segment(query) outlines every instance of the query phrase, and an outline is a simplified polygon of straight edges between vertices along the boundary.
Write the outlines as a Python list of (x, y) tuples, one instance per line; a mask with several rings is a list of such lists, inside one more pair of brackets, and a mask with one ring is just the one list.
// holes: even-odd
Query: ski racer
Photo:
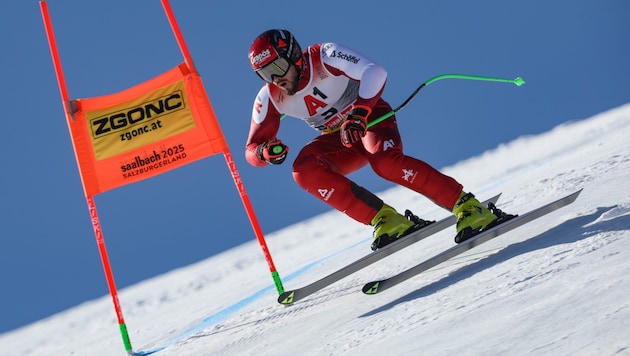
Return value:
[(404, 153), (395, 115), (369, 128), (368, 123), (393, 110), (382, 97), (388, 73), (382, 66), (360, 53), (340, 44), (327, 42), (311, 45), (303, 52), (294, 35), (285, 29), (273, 29), (260, 34), (252, 43), (249, 52), (250, 66), (265, 83), (254, 99), (250, 129), (246, 145), (246, 160), (254, 166), (276, 165), (285, 162), (290, 149), (277, 136), (283, 114), (300, 119), (321, 133), (301, 149), (293, 163), (293, 178), (299, 186), (317, 198), (362, 224), (374, 226), (372, 250), (375, 250), (421, 227), (418, 220), (401, 214), (374, 194), (345, 176), (369, 164), (373, 171), (382, 178), (420, 193), (457, 216), (456, 239), (463, 241), (467, 236), (490, 226), (499, 218), (484, 206), (470, 193), (463, 191), (463, 186), (453, 178), (443, 174), (428, 164)]

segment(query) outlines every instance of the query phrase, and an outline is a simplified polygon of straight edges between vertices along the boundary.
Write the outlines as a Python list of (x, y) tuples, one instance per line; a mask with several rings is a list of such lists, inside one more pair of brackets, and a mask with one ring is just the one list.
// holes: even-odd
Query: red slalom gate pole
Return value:
[[(253, 229), (258, 242), (261, 248), (269, 268), (277, 290), (279, 295), (285, 292), (283, 286), (280, 276), (277, 271), (267, 245), (261, 228), (248, 195), (243, 184), (229, 148), (226, 148), (223, 152), (224, 156), (245, 209)], [(183, 56), (187, 65), (191, 71), (197, 75), (192, 58), (168, 0), (161, 0), (165, 12)], [(204, 94), (207, 99), (207, 95), (204, 88)]]
[[(99, 251), (107, 283), (117, 317), (118, 322), (125, 349), (128, 355), (133, 355), (132, 347), (120, 304), (118, 294), (107, 251), (96, 207), (93, 196), (86, 193), (85, 195)], [(71, 119), (71, 114), (68, 106), (69, 101), (69, 97), (59, 55), (52, 25), (46, 2), (42, 0), (40, 3), (40, 8), (42, 15), (56, 75), (68, 124)], [(78, 157), (76, 157), (76, 147), (73, 147), (77, 161), (77, 165), (79, 165)], [(70, 135), (72, 138), (72, 131)]]

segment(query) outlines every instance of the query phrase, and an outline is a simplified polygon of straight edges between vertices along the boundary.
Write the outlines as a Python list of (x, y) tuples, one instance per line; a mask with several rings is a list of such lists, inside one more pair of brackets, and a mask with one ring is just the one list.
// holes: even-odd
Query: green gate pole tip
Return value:
[(120, 323), (119, 326), (125, 349), (126, 350), (128, 355), (132, 356), (134, 354), (132, 350), (132, 346), (130, 340), (127, 328), (125, 323)]
[(515, 78), (513, 82), (518, 86), (521, 86), (526, 83), (523, 79), (524, 78), (518, 77), (516, 78)]
[(280, 277), (278, 272), (277, 271), (273, 271), (275, 272), (272, 272), (272, 277), (275, 283), (276, 289), (279, 295), (283, 294), (285, 291)]

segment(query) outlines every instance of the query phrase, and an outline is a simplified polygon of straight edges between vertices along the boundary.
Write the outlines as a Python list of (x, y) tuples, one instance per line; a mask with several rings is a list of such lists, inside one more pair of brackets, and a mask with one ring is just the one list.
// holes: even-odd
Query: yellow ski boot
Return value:
[(462, 192), (452, 211), (457, 218), (455, 243), (459, 243), (468, 239), (478, 233), (490, 227), (494, 226), (494, 222), (498, 219), (498, 216), (494, 214), (487, 208), (482, 206), (472, 193), (468, 193)]
[(384, 246), (409, 233), (417, 230), (429, 224), (430, 222), (423, 220), (414, 215), (408, 210), (403, 215), (399, 213), (392, 207), (385, 204), (383, 206), (371, 221), (371, 225), (375, 227), (373, 235), (374, 241), (371, 247), (374, 251)]

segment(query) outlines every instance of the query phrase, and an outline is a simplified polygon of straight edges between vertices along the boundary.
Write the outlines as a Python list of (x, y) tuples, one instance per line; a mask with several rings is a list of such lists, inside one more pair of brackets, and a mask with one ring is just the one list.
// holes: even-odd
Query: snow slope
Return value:
[[(569, 123), (537, 136), (523, 137), (445, 169), (481, 199), (502, 191), (498, 206), (507, 212), (522, 213), (583, 187), (584, 191), (575, 203), (496, 239), (381, 294), (373, 296), (363, 295), (360, 290), (364, 282), (396, 273), (453, 245), (453, 229), (448, 229), (379, 262), (289, 307), (278, 305), (268, 268), (255, 240), (201, 262), (137, 284), (120, 292), (120, 301), (136, 354), (176, 355), (342, 355), (388, 354), (397, 355), (525, 355), (630, 355), (630, 135), (630, 103), (585, 120)], [(370, 228), (354, 223), (338, 212), (333, 211), (267, 235), (267, 242), (286, 289), (301, 287), (370, 252)], [(19, 329), (0, 335), (0, 355), (125, 355), (110, 297), (105, 296)], [(424, 218), (439, 219), (448, 213), (405, 188), (394, 188), (378, 194), (399, 209), (409, 208)]]

